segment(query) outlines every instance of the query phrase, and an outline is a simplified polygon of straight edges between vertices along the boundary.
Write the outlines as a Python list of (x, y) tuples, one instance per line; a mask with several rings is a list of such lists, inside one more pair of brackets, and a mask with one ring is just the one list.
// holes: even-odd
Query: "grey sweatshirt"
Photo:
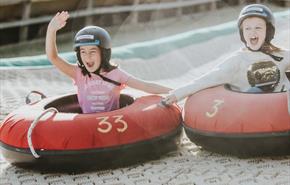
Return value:
[[(200, 90), (211, 87), (224, 84), (228, 84), (232, 85), (235, 89), (244, 92), (248, 91), (252, 87), (274, 86), (274, 91), (277, 92), (281, 91), (283, 87), (288, 90), (288, 97), (290, 99), (290, 83), (286, 76), (285, 72), (290, 68), (290, 50), (283, 50), (277, 53), (273, 53), (274, 55), (283, 57), (283, 60), (279, 62), (274, 60), (270, 56), (265, 54), (261, 52), (252, 52), (247, 49), (243, 49), (235, 52), (214, 68), (207, 73), (195, 79), (190, 83), (172, 91), (171, 93), (175, 95), (178, 101), (190, 95), (195, 93)], [(290, 113), (290, 101), (288, 98), (288, 105), (289, 115)]]

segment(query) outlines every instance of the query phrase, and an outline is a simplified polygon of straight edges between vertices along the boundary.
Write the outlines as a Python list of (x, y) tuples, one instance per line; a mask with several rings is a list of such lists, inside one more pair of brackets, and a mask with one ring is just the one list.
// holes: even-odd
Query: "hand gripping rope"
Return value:
[(31, 124), (28, 130), (27, 135), (27, 139), (30, 150), (32, 154), (35, 158), (39, 158), (40, 157), (36, 152), (34, 149), (31, 137), (32, 137), (32, 132), (34, 128), (42, 116), (44, 116), (46, 113), (51, 112), (57, 113), (58, 111), (57, 109), (52, 107), (53, 108), (50, 108), (42, 112), (39, 116), (35, 118), (33, 122)]

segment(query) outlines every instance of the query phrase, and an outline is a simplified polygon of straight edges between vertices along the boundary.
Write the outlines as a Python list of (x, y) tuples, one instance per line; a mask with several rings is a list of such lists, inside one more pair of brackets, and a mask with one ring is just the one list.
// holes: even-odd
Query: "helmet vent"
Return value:
[(254, 12), (259, 13), (263, 13), (264, 12), (262, 8), (258, 7), (250, 7), (242, 14), (246, 14), (251, 12), (256, 13)]
[(94, 35), (81, 35), (76, 38), (77, 41), (84, 40), (94, 40)]

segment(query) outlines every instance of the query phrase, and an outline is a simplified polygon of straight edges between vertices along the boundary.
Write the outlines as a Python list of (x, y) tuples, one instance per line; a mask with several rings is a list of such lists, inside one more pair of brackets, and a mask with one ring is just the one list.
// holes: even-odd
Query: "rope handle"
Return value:
[(33, 122), (31, 124), (28, 130), (27, 135), (27, 139), (29, 147), (30, 150), (32, 154), (35, 158), (39, 158), (40, 157), (36, 152), (34, 149), (32, 141), (32, 132), (36, 125), (39, 121), (41, 117), (45, 115), (46, 113), (51, 112), (57, 113), (58, 111), (57, 109), (52, 107), (53, 108), (50, 108), (42, 112), (39, 116), (35, 118)]
[(37, 94), (41, 96), (41, 99), (47, 98), (45, 97), (47, 96), (42, 93), (38, 91), (32, 90), (34, 91), (31, 91), (26, 97), (26, 101), (25, 99), (26, 104), (30, 104), (31, 103), (30, 96), (32, 94)]

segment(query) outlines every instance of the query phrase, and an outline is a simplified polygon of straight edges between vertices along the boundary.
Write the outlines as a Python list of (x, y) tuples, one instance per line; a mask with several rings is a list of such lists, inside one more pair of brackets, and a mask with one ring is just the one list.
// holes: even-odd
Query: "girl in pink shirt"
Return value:
[(65, 59), (61, 58), (58, 54), (56, 43), (56, 32), (65, 26), (69, 16), (68, 12), (64, 11), (56, 14), (51, 20), (47, 28), (46, 41), (46, 54), (49, 60), (61, 71), (68, 76), (73, 79), (78, 90), (77, 94), (79, 103), (83, 113), (89, 113), (111, 111), (119, 108), (119, 103), (120, 91), (127, 85), (130, 87), (135, 88), (150, 93), (157, 94), (168, 93), (171, 89), (163, 86), (138, 79), (128, 74), (110, 63), (111, 53), (111, 41), (110, 36), (107, 31), (102, 28), (95, 26), (87, 26), (80, 30), (76, 35), (74, 41), (74, 49), (75, 49), (78, 61), (77, 65), (68, 63)]

